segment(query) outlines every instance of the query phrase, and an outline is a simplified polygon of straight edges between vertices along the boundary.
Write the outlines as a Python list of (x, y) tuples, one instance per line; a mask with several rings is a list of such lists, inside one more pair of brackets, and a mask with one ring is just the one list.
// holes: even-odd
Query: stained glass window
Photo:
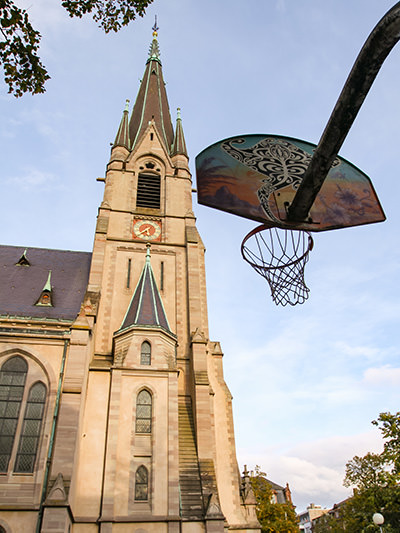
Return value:
[(136, 433), (151, 433), (152, 409), (152, 397), (150, 393), (146, 390), (142, 390), (137, 396), (136, 409)]
[(138, 467), (135, 476), (135, 500), (144, 501), (148, 500), (148, 469), (142, 465)]
[(140, 364), (143, 365), (150, 365), (151, 363), (151, 346), (149, 342), (145, 341), (142, 344), (141, 349), (141, 353)]
[(44, 410), (46, 398), (46, 388), (43, 383), (37, 382), (30, 389), (26, 405), (24, 418), (19, 443), (18, 451), (16, 459), (14, 472), (33, 472), (38, 446)]
[(7, 471), (13, 447), (24, 390), (28, 365), (22, 357), (16, 356), (11, 358), (3, 364), (0, 373), (0, 472), (5, 472)]

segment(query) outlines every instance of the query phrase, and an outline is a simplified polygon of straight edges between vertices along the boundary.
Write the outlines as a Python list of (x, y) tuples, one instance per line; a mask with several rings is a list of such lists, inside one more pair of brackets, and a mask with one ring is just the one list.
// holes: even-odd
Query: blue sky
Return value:
[[(173, 122), (180, 106), (193, 175), (195, 156), (207, 146), (223, 138), (246, 133), (282, 134), (317, 143), (355, 58), (372, 28), (394, 2), (385, 0), (273, 0), (231, 1), (155, 0), (145, 16), (117, 34), (105, 36), (91, 19), (71, 20), (55, 0), (23, 1), (42, 36), (41, 55), (51, 75), (46, 94), (16, 100), (0, 87), (1, 184), (0, 237), (1, 243), (78, 250), (91, 250), (96, 215), (104, 187), (95, 178), (103, 176), (126, 98), (134, 102), (146, 60), (155, 13), (158, 17), (161, 56)], [(342, 485), (345, 462), (354, 456), (381, 449), (380, 432), (369, 423), (382, 411), (399, 411), (400, 362), (399, 357), (399, 208), (398, 149), (400, 48), (395, 48), (387, 59), (340, 153), (371, 177), (387, 217), (385, 223), (317, 234), (305, 276), (312, 293), (303, 306), (280, 308), (273, 305), (266, 282), (241, 260), (240, 244), (244, 236), (256, 223), (195, 204), (197, 223), (206, 247), (207, 282), (211, 339), (222, 343), (226, 380), (233, 394), (238, 464), (258, 465), (278, 484), (289, 482), (298, 511), (312, 502), (330, 507), (350, 494)]]

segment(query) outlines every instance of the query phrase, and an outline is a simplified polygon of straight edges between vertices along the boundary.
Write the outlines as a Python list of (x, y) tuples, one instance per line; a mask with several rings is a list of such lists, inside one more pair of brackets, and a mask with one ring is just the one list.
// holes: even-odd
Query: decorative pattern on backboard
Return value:
[[(227, 139), (214, 144), (201, 152), (196, 159), (197, 186), (199, 203), (245, 217), (284, 228), (294, 226), (286, 222), (286, 212), (295, 195), (316, 145), (297, 139), (279, 136), (263, 135), (244, 135)], [(353, 165), (342, 158), (337, 157), (310, 212), (310, 220), (295, 225), (296, 228), (317, 231), (382, 221), (385, 217), (369, 178)]]

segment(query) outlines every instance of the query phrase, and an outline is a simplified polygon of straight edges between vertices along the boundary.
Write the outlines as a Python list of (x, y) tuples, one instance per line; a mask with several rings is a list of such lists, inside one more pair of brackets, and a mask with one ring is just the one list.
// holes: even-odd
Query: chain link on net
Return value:
[(272, 298), (276, 305), (291, 305), (302, 304), (308, 299), (309, 291), (304, 279), (304, 269), (309, 257), (309, 253), (313, 247), (313, 240), (309, 232), (299, 230), (283, 229), (261, 225), (249, 233), (243, 240), (241, 248), (243, 258), (262, 276), (268, 281), (271, 291)]

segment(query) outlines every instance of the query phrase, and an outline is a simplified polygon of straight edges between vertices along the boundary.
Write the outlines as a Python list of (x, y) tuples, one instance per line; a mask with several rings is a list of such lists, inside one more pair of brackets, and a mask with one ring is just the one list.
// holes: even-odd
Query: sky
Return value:
[[(286, 135), (317, 143), (357, 54), (375, 24), (395, 2), (384, 0), (255, 0), (248, 2), (233, 0), (154, 0), (146, 15), (118, 33), (105, 35), (90, 18), (70, 19), (55, 0), (19, 0), (42, 35), (41, 56), (51, 75), (45, 94), (15, 99), (0, 82), (0, 123), (1, 183), (0, 242), (5, 244), (91, 251), (96, 217), (104, 186), (95, 180), (103, 175), (127, 97), (133, 105), (145, 67), (155, 14), (158, 18), (161, 57), (173, 123), (180, 106), (193, 177), (195, 156), (212, 143), (234, 135), (254, 133)], [(399, 341), (400, 311), (399, 263), (400, 185), (397, 157), (398, 148), (400, 47), (393, 50), (381, 70), (339, 154), (353, 163), (371, 178), (388, 220), (383, 223), (314, 234), (315, 245), (304, 273), (311, 297), (302, 306), (278, 308), (272, 301), (267, 283), (240, 258), (240, 241), (257, 223), (198, 205), (193, 194), (197, 225), (205, 244), (210, 337), (223, 345), (225, 378), (232, 393), (239, 468), (260, 466), (270, 479), (283, 486), (288, 482), (298, 512), (312, 502), (329, 508), (352, 493), (342, 486), (346, 462), (354, 456), (382, 449), (379, 430), (370, 424), (382, 411), (399, 411), (400, 355)]]

